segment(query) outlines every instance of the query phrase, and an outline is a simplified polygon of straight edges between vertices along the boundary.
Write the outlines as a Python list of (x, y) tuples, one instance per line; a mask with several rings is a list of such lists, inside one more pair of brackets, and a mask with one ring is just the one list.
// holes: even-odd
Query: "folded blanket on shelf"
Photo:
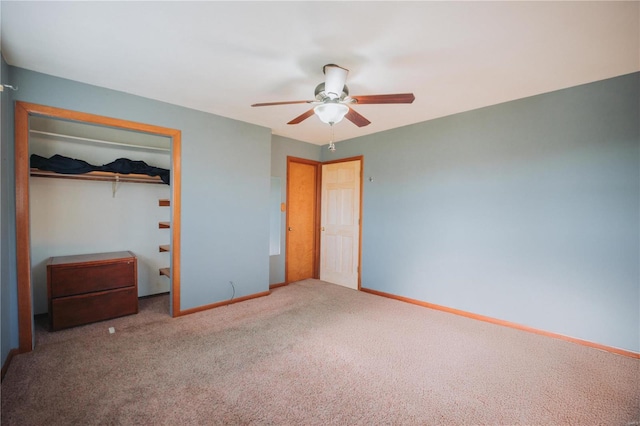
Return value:
[(33, 153), (30, 157), (30, 163), (31, 167), (43, 170), (64, 174), (81, 174), (96, 171), (112, 172), (123, 174), (143, 174), (151, 176), (159, 176), (164, 183), (170, 184), (170, 170), (148, 165), (143, 161), (121, 158), (101, 166), (92, 165), (85, 161), (56, 154), (49, 158), (43, 157)]

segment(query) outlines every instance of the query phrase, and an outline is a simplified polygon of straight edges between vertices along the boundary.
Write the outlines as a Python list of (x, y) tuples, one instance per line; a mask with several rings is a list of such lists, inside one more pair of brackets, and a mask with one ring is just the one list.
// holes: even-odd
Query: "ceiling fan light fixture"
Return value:
[(336, 124), (342, 120), (349, 110), (349, 106), (339, 103), (328, 102), (330, 103), (324, 103), (315, 107), (314, 112), (318, 117), (321, 121), (327, 124)]

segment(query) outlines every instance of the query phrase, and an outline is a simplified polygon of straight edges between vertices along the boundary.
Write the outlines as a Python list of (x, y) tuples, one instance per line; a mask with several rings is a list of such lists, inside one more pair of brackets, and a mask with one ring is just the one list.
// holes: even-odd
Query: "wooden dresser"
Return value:
[(135, 255), (129, 251), (54, 257), (50, 258), (47, 265), (47, 284), (50, 330), (54, 331), (75, 326), (122, 316), (138, 313), (137, 262)]

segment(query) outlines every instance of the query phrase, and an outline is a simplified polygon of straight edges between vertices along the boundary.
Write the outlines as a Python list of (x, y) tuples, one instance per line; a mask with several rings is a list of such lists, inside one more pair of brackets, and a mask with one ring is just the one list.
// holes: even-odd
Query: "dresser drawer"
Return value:
[(88, 265), (60, 266), (50, 266), (51, 282), (51, 297), (55, 298), (60, 297), (132, 286), (135, 284), (134, 269), (134, 260), (121, 261), (123, 262), (113, 263)]
[(137, 288), (131, 287), (113, 290), (79, 295), (75, 296), (59, 298), (52, 301), (52, 311), (50, 314), (51, 327), (52, 331), (127, 315), (138, 313), (138, 303)]
[(47, 267), (47, 284), (50, 330), (54, 331), (70, 327), (138, 313), (137, 264), (137, 259), (131, 251), (120, 252), (97, 253), (54, 257), (50, 258)]

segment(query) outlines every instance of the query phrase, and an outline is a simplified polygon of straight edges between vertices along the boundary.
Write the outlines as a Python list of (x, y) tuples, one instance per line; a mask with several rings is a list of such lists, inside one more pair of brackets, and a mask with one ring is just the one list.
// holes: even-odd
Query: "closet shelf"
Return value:
[(164, 268), (160, 268), (159, 270), (159, 274), (162, 275), (169, 277), (170, 277), (170, 268), (168, 267)]
[(162, 229), (166, 229), (170, 228), (170, 222), (159, 222), (159, 228)]
[(146, 183), (153, 184), (164, 184), (160, 177), (156, 176), (150, 176), (142, 174), (123, 174), (111, 172), (107, 172), (95, 171), (82, 174), (62, 174), (54, 172), (31, 168), (30, 175), (36, 177), (42, 177), (66, 179), (85, 180), (99, 181), (118, 182)]
[(159, 248), (159, 252), (169, 252), (170, 250), (170, 245), (166, 244), (168, 245), (160, 245)]
[(32, 134), (42, 135), (50, 137), (67, 139), (71, 141), (87, 142), (100, 144), (120, 146), (145, 150), (150, 151), (157, 151), (170, 152), (170, 147), (162, 147), (122, 142), (90, 138), (57, 133), (31, 129), (28, 131)]

